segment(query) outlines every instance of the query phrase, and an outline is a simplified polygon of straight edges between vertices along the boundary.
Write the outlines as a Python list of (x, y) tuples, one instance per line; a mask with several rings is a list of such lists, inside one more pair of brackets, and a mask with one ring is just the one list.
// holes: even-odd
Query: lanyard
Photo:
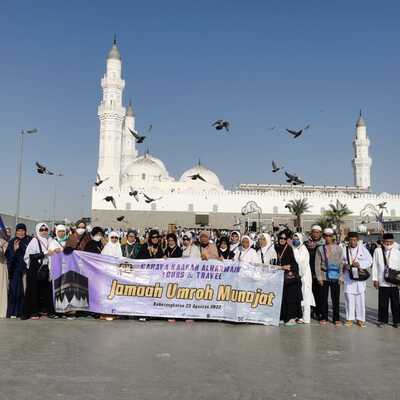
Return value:
[(288, 244), (286, 244), (281, 254), (278, 254), (279, 265), (281, 265), (281, 262), (283, 261), (281, 261), (284, 254), (288, 246)]
[(352, 256), (352, 249), (353, 248), (349, 247), (349, 252), (350, 256), (352, 259), (350, 265), (353, 265), (354, 261), (356, 261), (358, 257), (360, 248), (360, 246), (357, 246), (357, 252), (355, 257)]

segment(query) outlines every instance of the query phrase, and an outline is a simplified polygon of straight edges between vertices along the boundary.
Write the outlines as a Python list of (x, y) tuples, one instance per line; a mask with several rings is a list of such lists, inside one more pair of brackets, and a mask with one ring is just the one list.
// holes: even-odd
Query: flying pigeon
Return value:
[(132, 197), (133, 196), (137, 202), (139, 201), (139, 197), (138, 196), (139, 192), (138, 191), (133, 189), (131, 185), (130, 188), (130, 190), (128, 194)]
[(101, 179), (100, 175), (98, 173), (97, 175), (95, 185), (97, 187), (99, 186), (104, 182), (110, 178), (108, 177), (104, 179)]
[(294, 184), (292, 185), (304, 184), (304, 181), (301, 179), (296, 175), (285, 172), (286, 177), (288, 178), (287, 181), (289, 183)]
[(141, 136), (139, 135), (134, 131), (129, 128), (128, 128), (131, 133), (135, 138), (136, 139), (136, 143), (141, 144), (139, 143), (143, 143), (144, 139), (147, 137), (145, 136)]
[(310, 128), (311, 125), (309, 124), (308, 123), (305, 127), (297, 131), (289, 129), (286, 129), (287, 132), (293, 135), (293, 138), (296, 138), (302, 135), (303, 131), (304, 131)]
[(122, 222), (124, 220), (125, 216), (120, 216), (115, 219), (119, 222)]
[(156, 198), (152, 198), (148, 196), (144, 193), (143, 194), (144, 198), (145, 196), (145, 202), (147, 203), (151, 203), (155, 201), (159, 200), (163, 197)]
[(227, 131), (229, 131), (230, 123), (229, 121), (223, 120), (222, 119), (215, 121), (212, 125), (216, 130), (220, 130), (225, 129)]
[(377, 207), (382, 210), (385, 209), (386, 209), (387, 202), (383, 202), (378, 204), (377, 203)]
[(47, 167), (46, 167), (42, 165), (38, 162), (36, 162), (37, 173), (40, 174), (54, 175), (54, 173), (48, 170)]
[(207, 181), (198, 173), (190, 176), (189, 176), (192, 180), (196, 180), (199, 179), (205, 182)]
[(116, 203), (114, 197), (112, 196), (106, 196), (103, 200), (107, 202), (111, 202), (114, 208), (116, 209), (117, 207), (116, 208)]
[(272, 172), (275, 173), (282, 169), (284, 167), (278, 167), (274, 160), (272, 162)]

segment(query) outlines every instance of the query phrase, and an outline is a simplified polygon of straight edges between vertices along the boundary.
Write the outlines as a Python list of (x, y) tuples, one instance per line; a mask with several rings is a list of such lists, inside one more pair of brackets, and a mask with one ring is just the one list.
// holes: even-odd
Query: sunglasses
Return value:
[(39, 232), (47, 232), (48, 230), (48, 228), (41, 228), (40, 227)]
[(287, 238), (285, 237), (279, 237), (279, 240), (287, 240)]
[(109, 237), (112, 239), (118, 239), (118, 237), (112, 236), (114, 237)]
[(183, 237), (182, 240), (184, 241), (188, 241), (191, 239), (187, 237)]

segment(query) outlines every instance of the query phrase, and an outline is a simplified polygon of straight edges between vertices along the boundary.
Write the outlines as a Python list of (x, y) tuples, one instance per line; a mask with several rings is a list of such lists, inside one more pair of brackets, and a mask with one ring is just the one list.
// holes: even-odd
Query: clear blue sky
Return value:
[[(307, 184), (353, 184), (351, 164), (354, 127), (359, 109), (363, 109), (372, 145), (373, 171), (373, 190), (400, 192), (400, 182), (396, 179), (399, 162), (400, 98), (399, 94), (400, 58), (400, 4), (396, 1), (241, 1), (186, 1), (20, 1), (2, 0), (0, 4), (0, 130), (1, 134), (0, 181), (1, 188), (0, 211), (14, 213), (16, 193), (16, 137), (21, 128), (37, 127), (40, 133), (26, 139), (22, 214), (38, 217), (47, 216), (51, 207), (52, 179), (34, 174), (33, 164), (36, 159), (66, 175), (59, 183), (57, 217), (78, 217), (83, 210), (87, 215), (90, 205), (90, 192), (97, 168), (98, 134), (97, 106), (101, 95), (100, 81), (114, 32), (118, 37), (126, 83), (125, 101), (133, 100), (139, 129), (153, 123), (153, 131), (149, 142), (150, 152), (162, 159), (171, 174), (178, 177), (201, 157), (202, 162), (217, 173), (226, 188), (241, 182), (283, 183), (282, 177), (273, 175), (270, 167), (271, 159), (278, 160), (303, 177)], [(294, 141), (282, 133), (273, 133), (267, 129), (273, 125), (284, 127), (299, 127), (309, 122), (312, 126), (302, 140)], [(232, 123), (231, 135), (220, 135), (209, 127), (216, 118), (228, 118)]]

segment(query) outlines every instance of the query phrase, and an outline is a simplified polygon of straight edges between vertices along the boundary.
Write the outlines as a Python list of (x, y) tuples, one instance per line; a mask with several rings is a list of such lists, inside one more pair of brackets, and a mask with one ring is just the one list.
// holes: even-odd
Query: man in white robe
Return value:
[(344, 287), (346, 311), (346, 326), (352, 326), (354, 319), (360, 327), (365, 328), (365, 301), (366, 281), (351, 280), (348, 268), (367, 269), (372, 266), (372, 258), (366, 247), (361, 243), (359, 243), (359, 235), (355, 232), (350, 232), (348, 236), (349, 240), (349, 245), (343, 248), (344, 280)]
[(398, 328), (400, 321), (400, 305), (399, 288), (397, 285), (390, 283), (385, 280), (385, 275), (386, 267), (395, 270), (400, 270), (400, 251), (394, 246), (394, 237), (392, 233), (385, 233), (383, 236), (383, 240), (382, 247), (377, 248), (374, 253), (373, 258), (372, 278), (374, 286), (378, 291), (378, 327), (384, 327), (389, 322), (389, 302), (391, 307), (393, 323), (393, 328)]

